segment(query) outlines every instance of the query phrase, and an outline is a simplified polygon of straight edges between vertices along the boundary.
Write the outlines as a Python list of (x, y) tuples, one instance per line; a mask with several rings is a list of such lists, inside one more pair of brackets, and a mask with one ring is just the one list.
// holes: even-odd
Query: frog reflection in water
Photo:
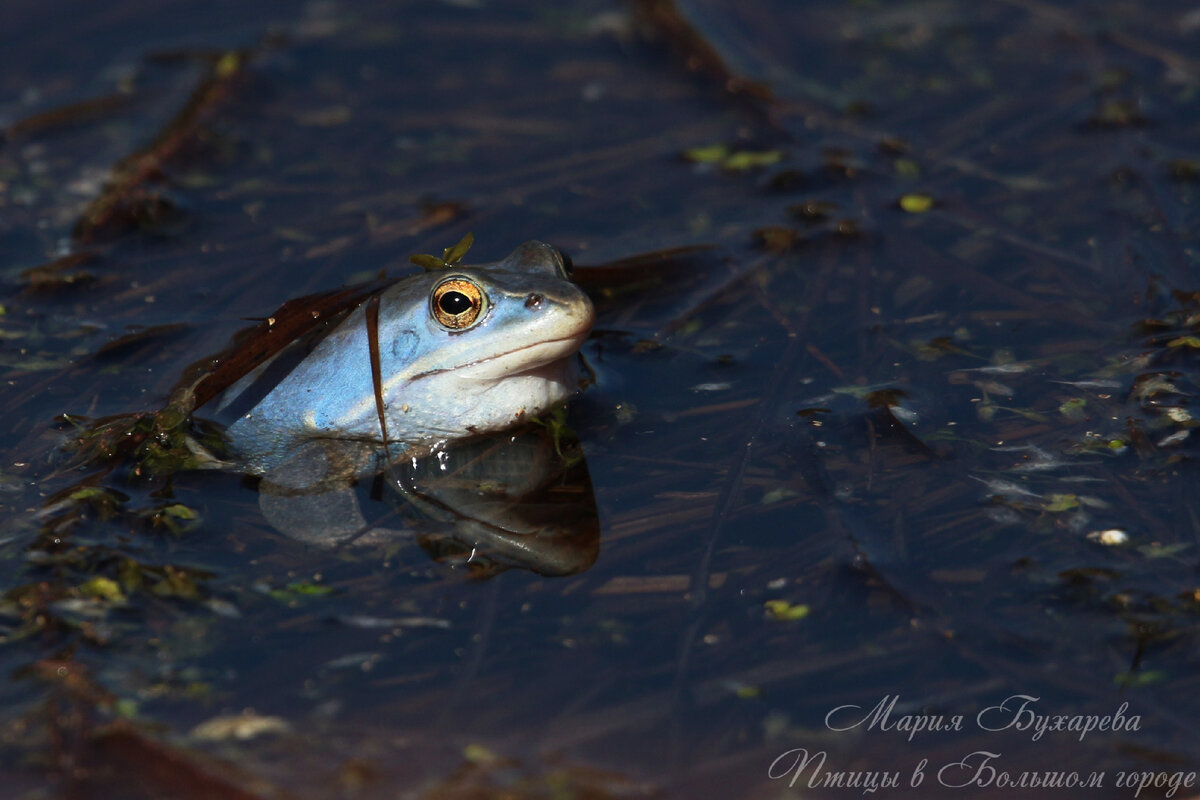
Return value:
[[(260, 506), (274, 526), (304, 541), (323, 545), (381, 536), (364, 521), (353, 487), (353, 477), (371, 474), (393, 460), (423, 475), (413, 459), (456, 440), (507, 429), (554, 406), (578, 389), (581, 375), (577, 353), (595, 318), (590, 300), (568, 277), (559, 253), (547, 244), (530, 241), (496, 264), (473, 267), (453, 266), (400, 280), (352, 311), (311, 349), (302, 339), (277, 353), (233, 384), (213, 403), (241, 469), (261, 475)], [(493, 522), (491, 529), (512, 533), (511, 525)], [(531, 476), (523, 475), (510, 483), (530, 485)], [(403, 493), (405, 479), (391, 475)], [(518, 473), (537, 470), (528, 463)]]

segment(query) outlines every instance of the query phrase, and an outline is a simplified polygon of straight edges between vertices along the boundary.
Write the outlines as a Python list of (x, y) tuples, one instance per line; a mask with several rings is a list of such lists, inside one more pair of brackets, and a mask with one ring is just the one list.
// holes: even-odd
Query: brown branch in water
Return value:
[(680, 275), (696, 271), (695, 265), (688, 260), (694, 256), (710, 253), (716, 249), (713, 245), (687, 245), (652, 251), (597, 265), (575, 265), (574, 270), (574, 281), (590, 292), (609, 292), (628, 291), (631, 277), (649, 274), (657, 280), (672, 280), (677, 276), (671, 273), (676, 272)]
[(658, 339), (669, 335), (761, 266), (761, 258), (734, 262), (726, 251), (712, 245), (696, 245), (672, 248), (640, 254), (611, 263), (588, 266), (577, 265), (574, 270), (574, 279), (591, 297), (601, 321), (596, 330), (617, 327), (627, 330), (646, 326), (639, 316), (648, 306), (652, 311), (649, 317), (661, 320), (664, 314), (670, 319), (665, 323), (653, 322), (645, 332)]
[(718, 51), (682, 14), (674, 0), (635, 0), (635, 8), (640, 17), (681, 51), (688, 69), (705, 73), (715, 80), (731, 95), (752, 100), (758, 111), (765, 112), (775, 99), (772, 90), (765, 84), (735, 73)]
[(166, 344), (193, 330), (193, 326), (186, 323), (168, 323), (160, 325), (145, 327), (111, 340), (97, 348), (90, 357), (95, 360), (104, 360), (115, 361), (133, 358), (140, 354), (152, 349), (159, 350)]
[(66, 288), (91, 284), (96, 279), (93, 274), (80, 268), (92, 261), (94, 257), (92, 253), (73, 253), (41, 265), (24, 270), (19, 274), (28, 292), (57, 291)]
[(19, 120), (3, 131), (4, 138), (11, 140), (35, 136), (44, 132), (83, 124), (105, 116), (128, 105), (131, 99), (127, 96), (118, 94), (89, 99), (37, 113)]
[(203, 405), (300, 337), (315, 333), (320, 329), (328, 330), (347, 313), (372, 295), (389, 285), (393, 281), (382, 279), (376, 281), (295, 299), (285, 303), (269, 318), (236, 336), (230, 348), (221, 354), (201, 360), (189, 366), (172, 393), (171, 406), (189, 413)]
[(165, 795), (183, 800), (262, 800), (266, 797), (280, 798), (285, 796), (263, 779), (245, 774), (228, 763), (219, 763), (150, 737), (128, 722), (117, 721), (99, 730), (90, 738), (90, 773), (101, 787), (136, 785), (154, 796)]
[(208, 74), (192, 94), (187, 103), (153, 142), (117, 163), (103, 192), (85, 209), (72, 234), (78, 243), (90, 243), (111, 233), (130, 227), (136, 218), (136, 208), (147, 201), (153, 193), (146, 191), (146, 185), (160, 177), (164, 166), (195, 139), (200, 126), (231, 93), (237, 78), (242, 74), (251, 54), (248, 50), (226, 51), (214, 57)]

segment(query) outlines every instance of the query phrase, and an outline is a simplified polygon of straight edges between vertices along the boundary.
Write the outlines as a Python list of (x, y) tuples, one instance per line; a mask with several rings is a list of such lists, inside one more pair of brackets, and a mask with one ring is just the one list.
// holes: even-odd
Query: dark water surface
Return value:
[[(711, 797), (883, 796), (1200, 797), (1200, 497), (1193, 430), (1200, 371), (1200, 8), (1193, 2), (833, 2), (307, 2), (4, 2), (0, 12), (0, 370), (1, 586), (0, 757), (5, 798)], [(438, 252), (472, 231), (471, 261), (491, 261), (535, 237), (570, 252), (600, 314), (584, 355), (598, 378), (569, 412), (586, 456), (602, 528), (592, 568), (555, 579), (516, 569), (480, 579), (458, 559), (437, 563), (411, 539), (329, 551), (292, 541), (263, 520), (253, 482), (219, 471), (139, 478), (132, 463), (76, 468), (63, 449), (78, 433), (62, 414), (91, 418), (161, 409), (181, 371), (290, 298), (409, 270), (409, 254)]]

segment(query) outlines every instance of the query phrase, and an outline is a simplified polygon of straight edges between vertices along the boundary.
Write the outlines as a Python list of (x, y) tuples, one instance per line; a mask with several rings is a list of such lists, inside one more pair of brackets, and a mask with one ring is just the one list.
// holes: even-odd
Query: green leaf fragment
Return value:
[(129, 698), (119, 698), (113, 705), (113, 710), (116, 715), (128, 719), (137, 718), (139, 706), (136, 700)]
[(792, 621), (804, 618), (810, 613), (810, 607), (805, 604), (794, 605), (784, 600), (768, 600), (763, 604), (769, 618), (781, 621)]
[(198, 515), (196, 511), (182, 504), (174, 504), (162, 507), (159, 512), (175, 519), (184, 520), (194, 520), (198, 519)]
[(563, 462), (564, 466), (569, 468), (582, 461), (583, 457), (582, 449), (577, 446), (578, 437), (567, 421), (566, 404), (559, 404), (549, 412), (538, 417), (530, 420), (533, 424), (544, 427), (551, 436), (556, 454)]
[(1052, 513), (1060, 513), (1076, 509), (1081, 505), (1078, 499), (1074, 494), (1049, 494), (1047, 501), (1043, 506), (1043, 510)]
[(691, 161), (699, 163), (711, 163), (715, 164), (720, 163), (729, 155), (729, 149), (724, 145), (719, 144), (703, 147), (692, 148), (684, 152), (684, 157)]
[(1087, 402), (1085, 398), (1073, 398), (1064, 402), (1060, 405), (1058, 410), (1062, 416), (1071, 421), (1081, 421), (1086, 415), (1085, 409)]
[(141, 588), (144, 582), (143, 577), (143, 572), (140, 564), (130, 558), (122, 561), (118, 567), (118, 578), (122, 587), (127, 592), (131, 592)]
[(125, 597), (116, 581), (102, 576), (96, 576), (83, 583), (79, 588), (82, 593), (86, 595), (116, 603), (121, 603), (125, 601)]
[(113, 518), (120, 512), (123, 498), (110, 490), (101, 487), (85, 486), (74, 491), (68, 496), (68, 500), (73, 501), (78, 504), (90, 506), (99, 516), (102, 520), (106, 521)]
[(428, 271), (442, 269), (445, 265), (443, 260), (431, 255), (423, 254), (414, 254), (409, 257), (409, 261), (415, 265), (419, 266)]
[(457, 244), (450, 248), (445, 248), (443, 255), (443, 259), (447, 265), (451, 265), (459, 263), (473, 244), (474, 240), (473, 233), (468, 232)]
[(723, 169), (738, 171), (767, 166), (777, 163), (783, 159), (780, 151), (771, 150), (762, 152), (740, 151), (730, 154), (722, 163)]
[(473, 244), (474, 240), (473, 234), (468, 232), (460, 241), (451, 247), (444, 249), (441, 257), (425, 254), (414, 254), (409, 257), (410, 262), (428, 271), (444, 269), (457, 265), (463, 258)]
[(778, 163), (783, 159), (783, 153), (778, 150), (755, 151), (751, 150), (731, 150), (727, 145), (717, 144), (713, 145), (688, 149), (683, 154), (686, 159), (695, 163), (712, 164), (730, 171), (742, 171), (767, 166)]
[(216, 65), (214, 72), (216, 77), (220, 79), (226, 79), (236, 74), (240, 69), (242, 65), (242, 55), (236, 51), (228, 51), (222, 55)]
[(917, 214), (924, 213), (932, 209), (934, 205), (934, 199), (928, 195), (918, 194), (904, 194), (899, 200), (900, 208), (907, 212)]
[(1149, 670), (1145, 671), (1117, 673), (1114, 677), (1114, 683), (1119, 686), (1124, 687), (1135, 687), (1148, 685), (1160, 682), (1167, 677), (1167, 672), (1159, 670)]
[(1167, 347), (1187, 347), (1195, 349), (1200, 349), (1200, 337), (1191, 335), (1187, 335), (1172, 340), (1167, 343)]
[(1175, 556), (1191, 547), (1191, 543), (1181, 542), (1166, 545), (1154, 542), (1149, 544), (1138, 547), (1138, 551), (1147, 558), (1162, 558)]
[(153, 586), (151, 590), (155, 595), (162, 597), (176, 597), (184, 599), (196, 599), (199, 595), (199, 590), (193, 577), (182, 570), (167, 565), (164, 569), (164, 577)]
[(474, 764), (487, 766), (497, 764), (502, 760), (495, 752), (483, 745), (475, 743), (469, 743), (463, 749), (462, 756), (468, 761)]
[(276, 600), (287, 601), (300, 597), (322, 597), (333, 593), (334, 589), (330, 587), (305, 581), (294, 581), (281, 588), (270, 590), (269, 595)]
[(334, 591), (331, 587), (305, 582), (295, 582), (288, 585), (287, 589), (297, 594), (313, 596), (321, 596), (330, 594)]
[(791, 489), (784, 487), (777, 487), (764, 495), (761, 501), (763, 505), (771, 505), (798, 496), (797, 492)]
[(155, 414), (154, 418), (154, 422), (157, 428), (161, 431), (170, 431), (182, 425), (186, 422), (188, 414), (180, 409), (167, 406)]
[(199, 514), (193, 509), (180, 503), (175, 503), (150, 509), (141, 513), (142, 517), (148, 520), (151, 525), (164, 528), (173, 533), (177, 534), (195, 525), (188, 525), (184, 523), (195, 523), (200, 519)]
[(102, 488), (89, 486), (78, 489), (73, 492), (69, 495), (69, 499), (84, 502), (95, 500), (108, 500), (112, 498), (111, 493)]

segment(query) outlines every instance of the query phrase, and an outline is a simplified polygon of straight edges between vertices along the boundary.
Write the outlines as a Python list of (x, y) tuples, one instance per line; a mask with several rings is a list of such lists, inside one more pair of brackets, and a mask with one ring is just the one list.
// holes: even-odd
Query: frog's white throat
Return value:
[[(566, 399), (579, 390), (583, 373), (579, 356), (573, 352), (568, 356), (552, 361), (527, 366), (519, 372), (508, 372), (501, 376), (487, 378), (477, 376), (456, 374), (439, 387), (439, 392), (450, 392), (462, 399), (454, 415), (458, 419), (471, 421), (468, 428), (476, 433), (500, 430), (542, 413)], [(462, 430), (446, 430), (447, 435), (462, 435)]]

